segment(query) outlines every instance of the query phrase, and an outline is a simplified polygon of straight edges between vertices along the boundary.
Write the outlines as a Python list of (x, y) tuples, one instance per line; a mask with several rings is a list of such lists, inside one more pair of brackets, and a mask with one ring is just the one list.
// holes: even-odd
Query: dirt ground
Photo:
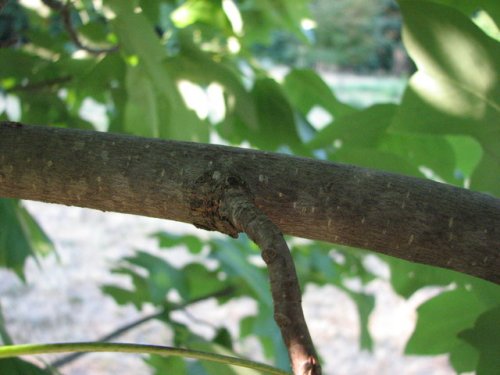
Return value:
[[(175, 233), (193, 233), (203, 237), (210, 235), (189, 225), (135, 216), (32, 202), (25, 203), (56, 244), (58, 255), (42, 259), (39, 266), (30, 260), (26, 270), (28, 282), (24, 285), (11, 273), (0, 270), (0, 300), (8, 329), (16, 343), (79, 341), (93, 340), (152, 311), (152, 307), (138, 313), (132, 306), (118, 307), (113, 300), (100, 292), (99, 285), (118, 280), (107, 271), (123, 256), (132, 254), (135, 249), (158, 250), (158, 244), (147, 235), (158, 230), (166, 230)], [(413, 357), (403, 355), (403, 347), (415, 324), (415, 309), (432, 291), (419, 293), (406, 302), (393, 293), (388, 282), (382, 279), (371, 283), (368, 290), (376, 295), (376, 308), (370, 320), (370, 327), (375, 343), (373, 352), (360, 352), (358, 344), (359, 327), (355, 306), (347, 296), (335, 288), (309, 286), (306, 290), (303, 303), (313, 338), (324, 361), (324, 373), (338, 375), (403, 374), (442, 375), (453, 374), (446, 357)], [(233, 332), (237, 332), (237, 323), (240, 318), (255, 311), (254, 303), (242, 298), (220, 307), (210, 300), (193, 306), (186, 311), (176, 313), (178, 319), (188, 323), (198, 332), (209, 337), (213, 329), (193, 318), (199, 317), (217, 326), (226, 326)], [(151, 374), (151, 369), (136, 355), (90, 354), (60, 369), (64, 375)], [(152, 321), (121, 336), (117, 341), (156, 344), (171, 344), (171, 333), (159, 323)], [(238, 347), (240, 354), (263, 359), (255, 340), (249, 339)], [(183, 262), (184, 249), (177, 249), (166, 255), (173, 260)], [(388, 269), (374, 258), (373, 265), (387, 280)], [(49, 362), (55, 360), (55, 355), (43, 358)]]

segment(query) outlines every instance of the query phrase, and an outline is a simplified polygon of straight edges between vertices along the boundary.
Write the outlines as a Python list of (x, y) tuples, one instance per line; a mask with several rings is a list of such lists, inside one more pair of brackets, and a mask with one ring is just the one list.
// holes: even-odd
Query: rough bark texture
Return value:
[(14, 123), (0, 123), (0, 196), (44, 201), (163, 218), (192, 223), (200, 227), (235, 235), (234, 227), (218, 215), (220, 195), (213, 183), (213, 177), (219, 175), (237, 175), (253, 195), (256, 206), (279, 227), (283, 233), (369, 249), (411, 261), (452, 269), (500, 284), (500, 200), (490, 196), (431, 181), (351, 166), (264, 152), (212, 145), (167, 141), (87, 131), (22, 125)]

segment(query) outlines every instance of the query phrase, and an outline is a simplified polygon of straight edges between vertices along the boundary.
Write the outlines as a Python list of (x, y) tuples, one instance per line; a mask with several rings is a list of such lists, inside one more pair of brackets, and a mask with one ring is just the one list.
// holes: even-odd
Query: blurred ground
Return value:
[[(188, 225), (148, 218), (26, 201), (27, 206), (55, 242), (58, 250), (59, 261), (54, 255), (42, 260), (40, 268), (31, 260), (27, 268), (28, 284), (23, 284), (11, 273), (0, 271), (0, 299), (8, 328), (16, 343), (94, 340), (118, 327), (135, 320), (152, 310), (139, 312), (132, 307), (120, 307), (99, 291), (99, 284), (118, 280), (108, 271), (118, 259), (140, 248), (154, 251), (159, 247), (146, 235), (160, 229), (177, 233), (186, 231), (203, 236), (209, 235)], [(454, 374), (445, 357), (403, 357), (403, 347), (415, 324), (415, 307), (432, 292), (420, 293), (407, 302), (394, 295), (387, 281), (379, 280), (369, 285), (369, 290), (377, 296), (377, 306), (370, 323), (375, 344), (373, 353), (359, 351), (357, 314), (353, 304), (347, 296), (332, 287), (307, 287), (304, 299), (305, 313), (315, 342), (325, 362), (324, 373), (340, 375), (403, 374), (441, 375)], [(64, 375), (148, 374), (152, 371), (136, 355), (90, 354), (60, 369)], [(178, 319), (191, 323), (200, 334), (210, 334), (211, 328), (202, 323), (192, 320), (193, 316), (216, 325), (224, 325), (234, 332), (239, 318), (249, 314), (256, 308), (253, 304), (244, 299), (219, 307), (211, 300), (188, 308), (189, 314), (177, 312)], [(128, 333), (116, 341), (170, 345), (171, 334), (159, 323), (152, 321)], [(248, 340), (239, 349), (241, 353), (261, 359), (254, 340)], [(182, 249), (169, 254), (172, 259), (182, 261)], [(387, 274), (385, 267), (374, 260), (374, 265), (381, 274)], [(51, 356), (44, 359), (51, 362), (55, 357)]]

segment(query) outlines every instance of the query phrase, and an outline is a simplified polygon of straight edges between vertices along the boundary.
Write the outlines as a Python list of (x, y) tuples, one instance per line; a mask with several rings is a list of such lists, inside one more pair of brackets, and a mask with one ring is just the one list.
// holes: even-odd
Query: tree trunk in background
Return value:
[(487, 195), (431, 181), (347, 165), (238, 148), (192, 143), (168, 141), (88, 131), (23, 125), (4, 121), (0, 126), (0, 196), (43, 201), (168, 219), (190, 223), (202, 228), (236, 235), (235, 229), (218, 210), (224, 182), (229, 178), (237, 178), (253, 197), (255, 204), (286, 234), (368, 249), (411, 261), (451, 269), (500, 284), (500, 200)]

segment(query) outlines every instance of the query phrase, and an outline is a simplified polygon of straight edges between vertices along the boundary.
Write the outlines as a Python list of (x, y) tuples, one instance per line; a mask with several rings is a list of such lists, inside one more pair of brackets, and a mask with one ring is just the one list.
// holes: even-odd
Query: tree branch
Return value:
[(9, 122), (0, 122), (0, 196), (27, 199), (163, 218), (195, 224), (200, 227), (236, 235), (235, 227), (218, 214), (220, 194), (213, 182), (213, 176), (230, 174), (243, 180), (257, 207), (286, 234), (369, 249), (407, 260), (446, 268), (500, 283), (500, 200), (487, 195), (431, 181), (347, 165), (258, 151), (195, 143), (169, 141), (63, 128), (32, 126)]
[(73, 42), (78, 48), (86, 51), (92, 54), (97, 54), (114, 52), (118, 50), (119, 46), (117, 45), (106, 48), (97, 48), (86, 45), (81, 41), (79, 36), (75, 29), (71, 20), (71, 9), (69, 1), (65, 4), (58, 0), (41, 0), (44, 4), (54, 11), (59, 12), (62, 18), (65, 29), (68, 34)]
[(221, 205), (221, 215), (228, 218), (230, 223), (238, 230), (247, 234), (261, 249), (263, 258), (268, 267), (274, 310), (274, 319), (279, 327), (290, 357), (293, 373), (297, 375), (321, 375), (321, 368), (303, 313), (301, 303), (301, 292), (293, 260), (287, 245), (278, 227), (261, 211), (257, 208), (244, 188), (238, 181), (236, 177), (228, 176), (226, 180), (227, 186), (224, 190)]

